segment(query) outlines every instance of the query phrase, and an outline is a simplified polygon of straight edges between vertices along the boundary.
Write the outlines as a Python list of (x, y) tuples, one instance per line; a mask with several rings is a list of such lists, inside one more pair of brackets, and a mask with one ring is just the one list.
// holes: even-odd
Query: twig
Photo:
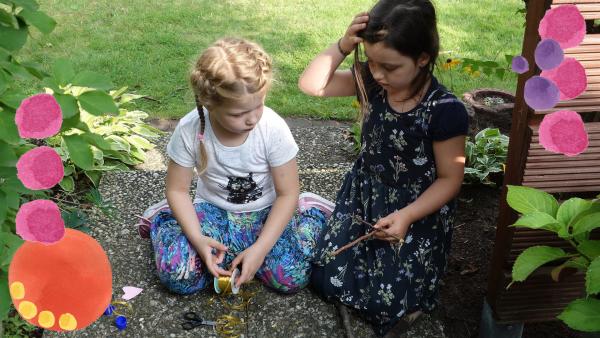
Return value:
[(355, 219), (371, 227), (372, 228), (383, 232), (387, 235), (396, 239), (397, 240), (401, 243), (405, 242), (404, 241), (404, 239), (396, 235), (388, 233), (385, 229), (381, 229), (375, 228), (375, 226), (359, 217), (355, 217)]
[(454, 230), (459, 228), (465, 225), (467, 223), (463, 223), (461, 224), (460, 224), (454, 227)]
[(335, 256), (351, 247), (360, 242), (373, 236), (378, 230), (374, 230), (366, 234), (347, 244), (337, 250), (332, 253), (332, 256)]

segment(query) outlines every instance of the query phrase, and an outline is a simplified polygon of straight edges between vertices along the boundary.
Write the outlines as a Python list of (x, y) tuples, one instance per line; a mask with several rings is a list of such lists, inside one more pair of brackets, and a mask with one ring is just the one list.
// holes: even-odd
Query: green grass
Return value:
[[(187, 84), (187, 72), (200, 51), (220, 36), (240, 36), (257, 41), (271, 54), (275, 62), (277, 81), (267, 100), (267, 104), (284, 116), (309, 116), (323, 118), (350, 119), (356, 111), (351, 106), (352, 98), (312, 98), (301, 93), (297, 87), (297, 78), (313, 57), (341, 36), (355, 13), (367, 10), (375, 3), (370, 0), (340, 0), (332, 1), (310, 0), (287, 1), (277, 0), (192, 0), (156, 1), (72, 0), (68, 1), (40, 0), (41, 9), (57, 20), (58, 26), (48, 37), (35, 32), (20, 56), (20, 60), (34, 60), (49, 69), (53, 61), (60, 57), (65, 57), (73, 62), (77, 70), (90, 70), (108, 75), (118, 87), (127, 86), (134, 92), (148, 96), (156, 100), (138, 100), (138, 108), (146, 111), (154, 117), (181, 117), (193, 107), (193, 99)], [(520, 54), (524, 16), (514, 13), (523, 6), (521, 0), (436, 0), (442, 49), (451, 53), (441, 55), (442, 60), (449, 56), (504, 60), (504, 54)], [(470, 89), (481, 87), (494, 87), (514, 90), (517, 78), (513, 75), (503, 81), (485, 77), (474, 79), (458, 73), (452, 75), (452, 82), (448, 72), (440, 72), (440, 79), (458, 95)]]

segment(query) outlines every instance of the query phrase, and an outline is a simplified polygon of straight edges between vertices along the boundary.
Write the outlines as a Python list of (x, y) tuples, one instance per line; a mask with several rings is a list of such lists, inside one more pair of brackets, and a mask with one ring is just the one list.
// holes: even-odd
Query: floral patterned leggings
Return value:
[[(310, 277), (310, 262), (314, 254), (315, 243), (327, 220), (322, 211), (314, 207), (304, 211), (296, 211), (281, 236), (268, 254), (256, 274), (263, 284), (283, 293), (292, 293), (306, 286)], [(190, 294), (203, 289), (208, 285), (212, 285), (212, 276), (195, 250), (191, 245), (173, 215), (169, 208), (157, 214), (152, 221), (150, 231), (152, 245), (159, 277), (162, 283), (173, 292), (181, 294)], [(206, 202), (195, 203), (195, 209), (204, 235), (208, 236), (219, 241), (228, 247), (230, 254), (226, 254), (222, 267), (226, 270), (236, 256), (255, 242), (270, 211), (270, 207), (259, 211), (240, 213), (232, 213)]]

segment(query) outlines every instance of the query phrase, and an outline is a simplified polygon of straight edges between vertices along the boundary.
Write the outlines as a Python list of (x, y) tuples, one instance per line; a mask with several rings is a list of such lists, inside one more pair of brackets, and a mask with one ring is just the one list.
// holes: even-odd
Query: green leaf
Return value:
[(600, 228), (600, 212), (591, 212), (582, 217), (575, 220), (572, 226), (572, 231), (573, 235), (576, 235), (591, 231), (596, 228)]
[(12, 74), (13, 78), (18, 78), (26, 80), (31, 80), (35, 79), (26, 68), (15, 62), (15, 61), (11, 62), (7, 62), (1, 61), (0, 64), (3, 68), (11, 74)]
[(75, 167), (72, 165), (66, 165), (68, 166), (64, 166), (64, 176), (68, 176), (72, 175), (75, 171)]
[(72, 176), (64, 176), (60, 183), (59, 184), (62, 189), (67, 192), (73, 192), (75, 188), (75, 185), (74, 180)]
[(570, 199), (562, 203), (559, 208), (557, 212), (557, 220), (563, 224), (569, 225), (574, 218), (580, 213), (588, 209), (592, 205), (591, 201), (579, 198), (570, 198)]
[(78, 209), (76, 209), (72, 211), (63, 211), (62, 210), (61, 215), (65, 223), (65, 226), (69, 228), (78, 228), (82, 226), (87, 223), (88, 220), (86, 214), (82, 211)]
[(23, 240), (18, 236), (12, 233), (8, 232), (2, 232), (0, 239), (0, 269), (3, 269), (9, 265), (15, 253), (19, 247), (23, 244)]
[(15, 122), (15, 113), (7, 111), (0, 111), (0, 139), (10, 144), (17, 145), (20, 141), (20, 139)]
[(110, 142), (106, 140), (100, 135), (89, 132), (87, 132), (80, 135), (88, 142), (94, 146), (102, 150), (109, 150), (113, 149), (111, 142)]
[(600, 240), (583, 240), (585, 241), (581, 241), (577, 247), (577, 249), (579, 252), (593, 260), (594, 259), (600, 256)]
[(132, 144), (137, 147), (141, 149), (146, 149), (144, 150), (152, 149), (153, 147), (152, 143), (149, 142), (149, 141), (144, 138), (137, 135), (131, 135), (129, 136), (125, 136), (125, 139)]
[(15, 16), (12, 14), (1, 8), (0, 9), (0, 24), (2, 24), (2, 23), (6, 26), (12, 27), (13, 28), (17, 28), (19, 27), (18, 22)]
[(90, 146), (88, 142), (86, 142), (84, 138), (79, 135), (69, 135), (63, 137), (67, 147), (71, 160), (79, 167), (85, 170), (91, 170), (93, 167), (93, 154)]
[(17, 14), (23, 18), (24, 18), (26, 22), (35, 27), (43, 33), (47, 34), (51, 33), (54, 29), (56, 25), (56, 21), (41, 11), (36, 11), (25, 8)]
[(119, 136), (113, 135), (108, 135), (106, 138), (107, 140), (112, 141), (111, 144), (111, 149), (117, 151), (121, 151), (127, 153), (131, 152), (131, 147), (129, 143), (123, 138)]
[(544, 246), (534, 246), (529, 248), (528, 248), (519, 255), (514, 263), (512, 273), (513, 281), (524, 281), (534, 270), (547, 263), (558, 259), (567, 257), (567, 253), (563, 250), (559, 248)]
[(26, 68), (28, 72), (34, 76), (39, 79), (42, 79), (48, 76), (49, 76), (41, 67), (39, 64), (32, 62), (21, 62), (21, 65)]
[(3, 224), (6, 218), (8, 209), (7, 200), (7, 196), (5, 192), (6, 191), (0, 190), (0, 225)]
[(597, 257), (592, 261), (588, 267), (586, 275), (586, 291), (588, 295), (592, 295), (600, 293), (600, 257)]
[(0, 270), (0, 321), (6, 318), (9, 312), (12, 303), (9, 291), (8, 284), (8, 276), (7, 272)]
[(26, 25), (22, 25), (17, 29), (10, 27), (0, 25), (0, 37), (2, 37), (0, 40), (0, 47), (10, 51), (16, 51), (22, 48), (25, 43), (27, 39), (28, 34), (28, 30)]
[(52, 70), (55, 79), (56, 79), (57, 83), (61, 85), (65, 85), (69, 84), (75, 75), (75, 71), (73, 65), (69, 60), (60, 58), (56, 60), (53, 65)]
[(17, 161), (17, 157), (14, 151), (12, 146), (2, 141), (0, 141), (0, 167), (13, 167), (15, 166)]
[(11, 90), (5, 93), (1, 96), (0, 97), (0, 102), (4, 103), (7, 106), (15, 110), (19, 107), (22, 101), (28, 97), (23, 93)]
[(529, 187), (508, 185), (507, 202), (513, 209), (522, 214), (526, 214), (532, 212), (537, 211), (549, 214), (550, 216), (555, 217), (558, 209), (558, 203), (553, 196), (545, 192)]
[(90, 91), (82, 94), (78, 97), (79, 101), (84, 109), (89, 113), (93, 115), (100, 116), (107, 114), (115, 115), (118, 114), (118, 109), (111, 96), (103, 92), (99, 91)]
[(160, 134), (161, 132), (155, 128), (145, 125), (140, 125), (136, 126), (131, 129), (133, 132), (146, 138), (156, 138), (161, 135)]
[(564, 322), (571, 328), (577, 330), (587, 332), (595, 332), (600, 331), (600, 300), (592, 298), (587, 298), (585, 299), (577, 299), (568, 304), (561, 314), (557, 317)]
[(37, 10), (39, 7), (37, 1), (33, 0), (10, 0), (10, 2), (14, 3), (16, 6), (21, 7), (25, 9), (33, 10)]
[(95, 171), (97, 170), (91, 171), (88, 170), (84, 171), (84, 172), (87, 177), (88, 177), (95, 187), (98, 187), (102, 176), (102, 172), (100, 171)]
[(61, 108), (63, 119), (67, 119), (75, 116), (79, 111), (79, 109), (76, 98), (68, 94), (64, 94), (54, 93), (53, 95), (59, 104)]
[(534, 229), (544, 229), (549, 230), (554, 232), (558, 232), (558, 221), (551, 216), (546, 213), (535, 211), (524, 215), (519, 218), (513, 225), (519, 227), (524, 227)]
[(111, 81), (107, 76), (93, 72), (89, 71), (84, 71), (76, 75), (71, 84), (78, 86), (99, 89), (104, 90), (108, 90), (114, 86)]

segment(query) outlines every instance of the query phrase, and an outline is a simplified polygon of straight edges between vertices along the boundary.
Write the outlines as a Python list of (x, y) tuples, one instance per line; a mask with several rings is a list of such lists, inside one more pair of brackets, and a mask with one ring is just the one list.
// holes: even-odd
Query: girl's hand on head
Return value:
[(340, 42), (340, 48), (345, 52), (350, 53), (355, 47), (358, 43), (363, 42), (363, 39), (357, 36), (358, 32), (366, 28), (369, 17), (367, 12), (363, 12), (356, 15), (351, 23), (348, 28), (345, 34), (342, 38)]
[(236, 287), (240, 287), (244, 283), (251, 280), (254, 276), (259, 268), (262, 264), (265, 258), (266, 254), (260, 248), (255, 245), (251, 245), (234, 259), (230, 266), (229, 273), (232, 273), (235, 268), (241, 263), (242, 265), (241, 273), (236, 281)]
[(391, 242), (397, 242), (401, 239), (404, 239), (409, 227), (413, 223), (411, 219), (406, 213), (401, 210), (399, 210), (385, 217), (380, 219), (375, 225), (374, 223), (374, 228), (381, 230), (376, 232), (374, 236), (378, 239), (385, 240)]
[[(227, 247), (218, 241), (210, 237), (203, 235), (200, 240), (197, 250), (205, 266), (214, 277), (225, 276), (230, 276), (231, 274), (229, 271), (225, 270), (218, 265), (223, 262), (226, 253), (228, 249)], [(213, 254), (213, 250), (216, 251), (216, 255)]]

